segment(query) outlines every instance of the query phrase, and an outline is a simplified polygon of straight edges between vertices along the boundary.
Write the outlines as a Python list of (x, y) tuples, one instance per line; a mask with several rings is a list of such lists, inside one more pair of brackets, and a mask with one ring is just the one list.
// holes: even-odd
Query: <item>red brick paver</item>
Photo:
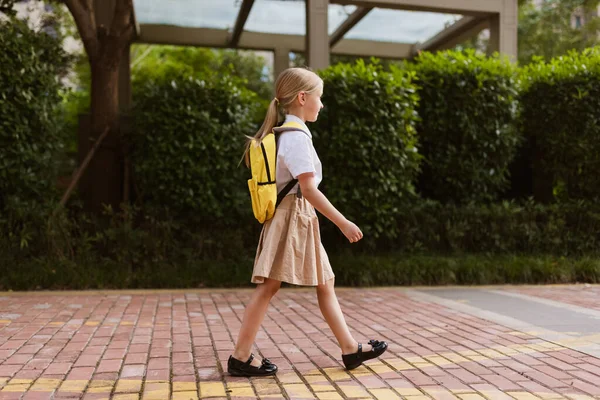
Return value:
[[(257, 351), (277, 364), (280, 370), (276, 377), (257, 379), (234, 378), (223, 373), (227, 359), (232, 351), (245, 306), (252, 292), (247, 290), (204, 290), (200, 291), (13, 294), (0, 295), (0, 399), (188, 399), (211, 398), (245, 399), (268, 398), (315, 399), (464, 399), (600, 399), (600, 359), (570, 349), (561, 345), (435, 304), (412, 300), (400, 289), (340, 289), (338, 295), (352, 331), (361, 342), (374, 338), (388, 340), (389, 350), (381, 359), (372, 361), (351, 372), (342, 369), (339, 349), (320, 313), (314, 290), (283, 289), (274, 299), (257, 338)], [(574, 302), (570, 286), (517, 290), (522, 293), (539, 295), (561, 301)], [(600, 294), (596, 286), (590, 293)]]

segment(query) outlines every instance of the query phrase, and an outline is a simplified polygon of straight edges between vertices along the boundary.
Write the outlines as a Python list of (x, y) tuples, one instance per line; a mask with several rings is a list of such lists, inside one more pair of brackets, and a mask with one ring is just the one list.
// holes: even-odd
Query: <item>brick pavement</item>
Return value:
[[(338, 294), (349, 324), (358, 339), (383, 338), (391, 345), (384, 356), (350, 372), (342, 370), (339, 350), (320, 313), (314, 290), (282, 289), (273, 301), (257, 340), (258, 350), (281, 368), (275, 378), (234, 378), (223, 373), (251, 290), (212, 290), (120, 292), (0, 293), (0, 399), (237, 399), (322, 399), (460, 399), (467, 400), (600, 399), (600, 359), (536, 337), (432, 303), (412, 300), (405, 289), (339, 289)], [(544, 293), (557, 292), (553, 300), (569, 299), (570, 287), (553, 287)]]

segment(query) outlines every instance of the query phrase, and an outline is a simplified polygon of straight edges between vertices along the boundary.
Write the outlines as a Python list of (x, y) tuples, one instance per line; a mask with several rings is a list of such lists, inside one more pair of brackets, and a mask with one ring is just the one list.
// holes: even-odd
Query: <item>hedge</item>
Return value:
[(262, 104), (255, 95), (234, 78), (226, 77), (209, 80), (180, 76), (147, 81), (137, 92), (135, 106), (136, 133), (131, 139), (133, 151), (134, 177), (139, 189), (140, 196), (146, 207), (188, 222), (192, 225), (239, 225), (240, 221), (249, 222), (252, 214), (247, 191), (247, 170), (239, 165), (244, 147), (245, 135), (251, 135), (258, 126), (256, 122)]
[[(464, 255), (452, 256), (426, 255), (409, 255), (401, 253), (382, 255), (331, 255), (331, 261), (336, 278), (336, 286), (450, 285), (455, 284), (467, 285), (484, 284), (539, 284), (584, 282), (589, 283), (600, 283), (600, 260), (596, 258), (567, 258), (544, 255), (527, 256), (511, 255)], [(238, 258), (229, 260), (207, 261), (189, 259), (185, 262), (174, 260), (163, 263), (150, 263), (144, 268), (130, 272), (116, 261), (85, 259), (52, 261), (41, 259), (31, 259), (21, 265), (19, 270), (0, 265), (0, 290), (30, 290), (51, 289), (56, 290), (166, 288), (241, 287), (251, 287), (250, 278), (252, 271), (252, 258)]]
[(30, 29), (25, 22), (12, 19), (0, 22), (0, 102), (0, 211), (6, 207), (8, 202), (18, 203), (22, 201), (31, 201), (47, 197), (56, 177), (56, 165), (54, 157), (61, 150), (60, 95), (61, 88), (58, 78), (66, 66), (67, 58), (58, 41), (43, 32), (36, 32)]
[(417, 185), (421, 194), (426, 198), (447, 202), (493, 201), (508, 187), (508, 168), (514, 156), (519, 140), (519, 133), (516, 129), (517, 95), (516, 69), (508, 60), (482, 55), (469, 50), (465, 52), (446, 51), (433, 54), (426, 52), (420, 54), (409, 68), (417, 73), (420, 99), (418, 110), (420, 121), (418, 127), (419, 151), (425, 158)]
[(533, 173), (533, 192), (539, 201), (549, 201), (555, 199), (592, 199), (600, 196), (600, 113), (600, 48), (593, 48), (580, 53), (572, 52), (565, 56), (556, 58), (547, 63), (539, 60), (522, 70), (523, 91), (521, 96), (522, 112), (521, 124), (528, 141), (525, 148)]
[[(390, 239), (397, 237), (399, 231), (393, 220), (402, 206), (415, 198), (413, 182), (419, 170), (420, 157), (418, 153), (415, 126), (417, 119), (416, 109), (418, 100), (413, 82), (414, 74), (410, 72), (399, 73), (394, 76), (386, 72), (377, 64), (366, 64), (361, 60), (354, 64), (340, 64), (319, 72), (324, 81), (323, 109), (317, 122), (311, 129), (314, 135), (314, 144), (323, 165), (324, 177), (321, 188), (334, 205), (340, 209), (345, 216), (359, 225), (365, 235)], [(333, 229), (330, 224), (326, 229)]]
[(28, 27), (26, 22), (12, 18), (0, 21), (0, 238), (4, 246), (17, 249), (39, 240), (39, 226), (44, 224), (51, 205), (57, 198), (56, 184), (64, 139), (62, 132), (60, 84), (59, 79), (68, 64), (68, 59), (57, 40), (43, 32), (35, 32)]

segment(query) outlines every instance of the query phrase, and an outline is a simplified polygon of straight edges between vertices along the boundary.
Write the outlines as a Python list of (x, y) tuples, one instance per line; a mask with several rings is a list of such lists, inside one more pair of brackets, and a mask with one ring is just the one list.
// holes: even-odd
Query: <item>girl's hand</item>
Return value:
[(348, 220), (346, 220), (339, 228), (349, 241), (351, 243), (357, 242), (363, 238), (363, 234), (356, 224)]

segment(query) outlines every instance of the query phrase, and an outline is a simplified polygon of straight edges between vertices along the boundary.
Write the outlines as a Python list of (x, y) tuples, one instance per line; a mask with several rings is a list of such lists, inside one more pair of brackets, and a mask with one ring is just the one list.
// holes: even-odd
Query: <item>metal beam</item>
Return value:
[[(136, 39), (138, 43), (155, 44), (181, 45), (216, 48), (230, 48), (228, 38), (228, 32), (224, 30), (205, 28), (190, 28), (167, 25), (140, 24), (140, 36)], [(398, 59), (410, 58), (412, 54), (413, 44), (350, 39), (344, 39), (331, 49), (331, 54)], [(246, 31), (236, 48), (250, 50), (260, 50), (273, 51), (278, 48), (284, 48), (294, 52), (305, 52), (305, 37), (301, 35), (291, 35), (262, 33)]]
[(246, 22), (250, 12), (254, 3), (254, 0), (243, 0), (243, 2), (238, 13), (235, 25), (228, 44), (232, 47), (236, 47), (238, 44)]
[(446, 28), (425, 42), (417, 44), (415, 47), (415, 52), (422, 51), (437, 51), (452, 48), (470, 38), (478, 34), (489, 26), (489, 19), (484, 19), (468, 16), (466, 16)]
[(351, 29), (372, 10), (372, 8), (362, 7), (358, 7), (336, 30), (329, 38), (329, 43), (330, 47), (335, 46), (344, 36), (347, 32)]
[(414, 45), (410, 43), (384, 42), (366, 40), (352, 39), (342, 39), (335, 47), (331, 49), (331, 54), (342, 55), (347, 55), (361, 57), (373, 57), (391, 59), (409, 59), (413, 53)]
[(274, 61), (273, 65), (274, 77), (275, 79), (286, 69), (290, 67), (290, 62), (289, 53), (289, 49), (277, 48), (274, 51)]
[(476, 16), (488, 16), (492, 14), (501, 12), (503, 8), (503, 0), (330, 0), (330, 4), (353, 5), (360, 7), (373, 7), (402, 10), (457, 14)]

